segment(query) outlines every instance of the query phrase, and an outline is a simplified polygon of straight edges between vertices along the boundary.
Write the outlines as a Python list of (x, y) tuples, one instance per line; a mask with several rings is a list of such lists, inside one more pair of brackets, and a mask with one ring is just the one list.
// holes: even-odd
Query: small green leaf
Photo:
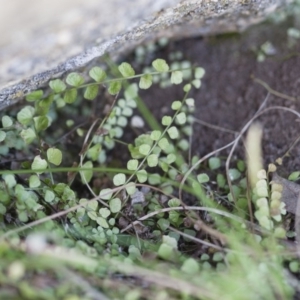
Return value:
[(233, 180), (231, 181), (239, 179), (241, 177), (241, 173), (236, 169), (229, 169), (228, 175), (229, 175), (230, 180)]
[(144, 74), (140, 79), (139, 84), (139, 88), (142, 89), (148, 89), (152, 84), (152, 75), (150, 74)]
[(148, 156), (147, 159), (147, 163), (149, 167), (156, 167), (158, 163), (158, 156), (156, 154), (152, 154)]
[(221, 166), (221, 162), (220, 158), (216, 157), (211, 157), (213, 158), (209, 158), (208, 163), (209, 167), (211, 170), (215, 170), (219, 168)]
[[(98, 201), (96, 200), (92, 200), (88, 202), (86, 207), (88, 210), (92, 210), (95, 211), (98, 207)], [(86, 202), (86, 199), (82, 199), (81, 198), (80, 203), (85, 202)]]
[(130, 160), (129, 160), (127, 164), (127, 168), (128, 170), (132, 170), (135, 171), (137, 169), (138, 165), (138, 160), (136, 159), (132, 159)]
[(112, 213), (117, 213), (121, 210), (122, 204), (121, 200), (119, 198), (115, 198), (111, 200), (110, 200), (109, 204), (110, 210)]
[(101, 208), (99, 211), (100, 215), (104, 218), (107, 219), (107, 218), (111, 213), (111, 211), (107, 208)]
[(84, 93), (84, 98), (88, 100), (93, 100), (97, 97), (99, 88), (99, 86), (95, 84), (93, 85), (91, 85), (87, 87)]
[(164, 59), (157, 59), (152, 62), (152, 65), (156, 71), (161, 72), (167, 72), (169, 70), (169, 66), (168, 65)]
[(89, 72), (89, 76), (97, 82), (101, 82), (106, 78), (106, 74), (104, 70), (103, 70), (99, 67), (96, 66), (92, 68)]
[(176, 117), (176, 121), (179, 122), (177, 123), (181, 125), (186, 123), (187, 117), (186, 119), (186, 114), (184, 112), (180, 112)]
[(93, 175), (93, 169), (92, 171), (93, 165), (94, 164), (90, 161), (85, 162), (82, 166), (82, 168), (84, 168), (87, 170), (81, 171), (80, 172), (81, 177), (82, 183), (88, 182), (86, 183), (90, 182), (91, 179)]
[(10, 188), (14, 188), (12, 187), (16, 186), (17, 182), (16, 183), (15, 176), (12, 174), (6, 174), (8, 175), (4, 175), (2, 176), (4, 180), (7, 187)]
[(172, 122), (172, 118), (169, 116), (164, 116), (162, 119), (162, 125), (167, 126), (169, 126)]
[(199, 89), (201, 85), (201, 81), (198, 79), (196, 79), (192, 81), (193, 86), (198, 89)]
[(41, 182), (38, 176), (36, 175), (31, 175), (29, 179), (29, 184), (30, 188), (36, 188), (40, 186)]
[(157, 224), (160, 228), (163, 232), (164, 231), (169, 228), (170, 224), (169, 220), (161, 218), (161, 219), (158, 220)]
[(173, 71), (171, 75), (171, 83), (174, 84), (178, 84), (182, 83), (183, 79), (183, 76), (181, 71)]
[(47, 157), (49, 162), (57, 166), (59, 166), (61, 164), (62, 160), (62, 153), (59, 149), (53, 148), (49, 148), (47, 151)]
[(169, 143), (167, 139), (165, 138), (161, 138), (163, 139), (159, 140), (158, 145), (162, 150), (166, 150), (169, 146)]
[[(43, 160), (40, 155), (39, 155), (35, 157), (31, 166), (31, 169), (35, 171), (36, 170), (45, 170), (47, 167), (47, 162), (44, 158)], [(42, 171), (39, 171), (35, 173), (39, 174), (41, 174), (44, 172)]]
[(203, 173), (198, 175), (197, 174), (197, 178), (198, 182), (202, 184), (203, 183), (209, 182), (209, 176), (207, 174)]
[(167, 155), (167, 163), (170, 164), (171, 164), (176, 161), (176, 155), (173, 153), (171, 153)]
[(109, 226), (105, 218), (101, 217), (98, 217), (96, 220), (96, 221), (98, 224), (99, 225), (103, 228), (109, 228)]
[(187, 93), (191, 90), (191, 84), (187, 84), (183, 87), (183, 91)]
[(112, 196), (112, 192), (110, 188), (106, 188), (106, 189), (101, 190), (99, 196), (101, 199), (105, 200), (109, 200)]
[(198, 273), (199, 271), (199, 267), (198, 263), (195, 259), (191, 258), (189, 258), (185, 260), (181, 268), (181, 271), (187, 274), (194, 275)]
[(124, 184), (126, 180), (126, 178), (125, 174), (121, 173), (116, 174), (113, 178), (113, 182), (115, 186), (119, 186)]
[(167, 131), (171, 139), (177, 139), (179, 137), (179, 133), (177, 127), (173, 126), (171, 127), (167, 130)]
[(102, 149), (101, 144), (96, 144), (90, 148), (89, 149), (87, 153), (88, 157), (94, 161), (96, 161), (98, 159), (100, 152)]
[(77, 87), (81, 86), (84, 82), (84, 80), (83, 76), (75, 72), (73, 72), (69, 74), (68, 75), (66, 79), (67, 84), (69, 84), (71, 86)]
[(30, 93), (31, 94), (26, 95), (26, 100), (30, 102), (31, 102), (41, 99), (43, 96), (43, 91), (41, 90), (37, 90)]
[(111, 82), (108, 89), (108, 93), (112, 95), (114, 95), (118, 94), (121, 89), (122, 85), (120, 81), (115, 81)]
[(13, 125), (13, 121), (10, 117), (5, 115), (5, 116), (2, 117), (2, 124), (3, 128), (11, 127)]
[(20, 133), (20, 135), (24, 141), (27, 145), (34, 141), (36, 139), (36, 135), (34, 130), (31, 128), (27, 128), (29, 129), (23, 129)]
[(64, 95), (64, 99), (65, 103), (72, 104), (70, 103), (74, 103), (77, 97), (77, 89), (73, 88), (74, 89), (70, 89), (66, 91)]
[(98, 215), (95, 211), (94, 211), (88, 211), (87, 214), (90, 219), (95, 221), (96, 219), (97, 221)]
[(34, 112), (35, 114), (35, 110), (34, 108), (30, 106), (25, 106), (27, 107), (22, 108), (17, 115), (17, 120), (23, 125), (29, 125), (31, 122), (33, 118)]
[(50, 203), (55, 199), (55, 195), (53, 191), (49, 190), (47, 190), (45, 194), (45, 201), (49, 203)]
[(118, 68), (123, 77), (124, 77), (126, 78), (131, 77), (135, 75), (135, 71), (134, 70), (130, 64), (126, 62), (123, 62)]
[(172, 109), (175, 110), (179, 110), (182, 106), (182, 102), (177, 100), (178, 101), (174, 101), (171, 106)]
[(157, 141), (158, 141), (161, 136), (161, 131), (157, 130), (154, 130), (152, 131), (150, 136), (152, 140)]
[(151, 146), (147, 144), (142, 144), (139, 148), (139, 152), (142, 154), (146, 156), (147, 155), (148, 155), (151, 149)]
[(161, 183), (161, 176), (159, 174), (155, 173), (153, 174), (149, 174), (148, 180), (150, 185), (157, 185)]
[(203, 78), (203, 77), (205, 74), (205, 70), (203, 68), (199, 67), (198, 66), (195, 70), (195, 79), (199, 79)]
[(39, 132), (44, 130), (48, 127), (49, 123), (49, 121), (47, 117), (45, 116), (37, 116), (39, 117), (34, 117), (34, 123), (36, 131)]
[(141, 170), (137, 171), (136, 175), (139, 182), (142, 183), (146, 182), (148, 178), (146, 170)]
[(173, 198), (168, 201), (168, 206), (171, 207), (177, 207), (181, 206), (181, 201), (177, 198)]
[(49, 83), (50, 88), (56, 93), (60, 93), (64, 91), (65, 91), (66, 87), (65, 83), (62, 80), (58, 79), (54, 79), (56, 80), (51, 80)]
[(0, 133), (0, 142), (4, 141), (6, 136), (6, 132), (5, 132), (1, 130)]
[(300, 171), (297, 171), (293, 172), (289, 175), (288, 180), (294, 181), (298, 180), (300, 175)]

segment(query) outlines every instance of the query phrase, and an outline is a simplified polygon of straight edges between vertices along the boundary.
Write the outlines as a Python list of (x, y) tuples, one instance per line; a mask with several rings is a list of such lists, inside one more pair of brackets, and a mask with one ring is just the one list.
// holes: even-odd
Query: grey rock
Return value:
[(122, 0), (105, 1), (105, 6), (100, 4), (96, 6), (87, 4), (77, 13), (77, 24), (71, 24), (75, 16), (66, 17), (62, 22), (41, 30), (29, 37), (26, 44), (21, 46), (17, 43), (9, 47), (4, 47), (0, 52), (0, 62), (2, 66), (0, 73), (0, 111), (24, 98), (25, 95), (37, 89), (45, 87), (50, 79), (59, 77), (68, 72), (74, 71), (89, 65), (97, 59), (107, 53), (111, 54), (114, 59), (126, 53), (145, 41), (155, 40), (161, 37), (166, 37), (179, 39), (184, 37), (202, 35), (202, 36), (243, 30), (266, 19), (269, 14), (292, 2), (292, 0), (189, 0), (182, 1), (176, 0), (164, 0), (156, 1), (150, 0), (126, 1), (126, 6)]

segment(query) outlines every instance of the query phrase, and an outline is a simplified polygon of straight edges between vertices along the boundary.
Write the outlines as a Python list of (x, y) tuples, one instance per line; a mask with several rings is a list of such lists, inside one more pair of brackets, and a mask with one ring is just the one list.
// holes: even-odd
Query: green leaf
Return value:
[(147, 155), (148, 155), (151, 149), (151, 146), (147, 144), (142, 144), (139, 148), (139, 152), (142, 154), (146, 156)]
[(187, 84), (183, 87), (183, 91), (187, 93), (191, 90), (191, 84)]
[(177, 123), (181, 125), (186, 123), (187, 117), (186, 119), (186, 114), (184, 112), (180, 112), (176, 117), (176, 121), (179, 122)]
[(173, 198), (168, 201), (168, 206), (171, 207), (177, 207), (181, 206), (181, 201), (177, 198)]
[(101, 217), (98, 217), (96, 220), (96, 221), (98, 224), (99, 225), (103, 228), (109, 228), (109, 226), (105, 218)]
[(49, 148), (47, 151), (47, 157), (49, 162), (57, 166), (59, 166), (61, 164), (62, 160), (62, 153), (59, 149), (53, 148)]
[(155, 173), (153, 174), (149, 174), (148, 180), (150, 185), (157, 185), (161, 183), (161, 176), (159, 174)]
[(119, 213), (117, 212), (121, 211), (122, 205), (122, 203), (120, 199), (119, 198), (115, 198), (111, 200), (110, 200), (109, 204), (110, 210), (112, 213)]
[(88, 100), (93, 100), (97, 97), (99, 88), (99, 86), (95, 84), (93, 85), (91, 85), (87, 87), (84, 93), (84, 98)]
[(156, 154), (152, 154), (148, 156), (147, 159), (147, 163), (149, 167), (156, 167), (158, 163), (158, 156)]
[(31, 122), (33, 118), (34, 112), (35, 114), (35, 110), (34, 108), (30, 106), (25, 106), (27, 107), (22, 108), (17, 115), (17, 120), (23, 125), (29, 125)]
[(157, 224), (160, 228), (163, 232), (164, 231), (169, 228), (170, 224), (169, 220), (162, 218), (158, 220)]
[(199, 89), (201, 85), (201, 81), (198, 79), (196, 79), (192, 81), (193, 86), (198, 89)]
[(127, 168), (128, 170), (132, 170), (135, 171), (137, 169), (138, 165), (138, 160), (136, 159), (132, 159), (128, 161), (127, 164)]
[(163, 139), (159, 140), (158, 145), (162, 150), (166, 150), (169, 146), (169, 143), (167, 139), (165, 138), (161, 138)]
[(152, 65), (156, 71), (161, 72), (167, 72), (169, 70), (169, 66), (168, 65), (164, 59), (157, 59), (152, 62)]
[(4, 141), (6, 136), (6, 132), (5, 132), (1, 130), (0, 133), (0, 142)]
[(89, 72), (89, 76), (97, 82), (101, 82), (106, 78), (106, 74), (104, 70), (103, 70), (99, 67), (96, 66), (92, 68)]
[(121, 89), (122, 85), (120, 81), (115, 81), (111, 82), (108, 89), (108, 93), (112, 95), (114, 95), (118, 94)]
[(55, 199), (55, 195), (53, 191), (49, 190), (47, 190), (45, 194), (45, 201), (49, 203), (50, 203)]
[(64, 91), (65, 91), (66, 87), (65, 83), (62, 80), (58, 79), (54, 79), (56, 80), (51, 80), (49, 83), (50, 88), (56, 93), (60, 93)]
[(126, 178), (125, 174), (121, 173), (116, 174), (113, 178), (113, 182), (115, 186), (119, 186), (124, 184), (126, 180)]
[(298, 180), (300, 175), (300, 171), (297, 171), (293, 172), (289, 175), (288, 180), (294, 181)]
[(90, 148), (89, 149), (87, 153), (88, 157), (94, 161), (96, 161), (97, 160), (102, 149), (101, 144), (96, 144)]
[(34, 130), (31, 128), (27, 128), (29, 129), (23, 129), (20, 133), (20, 135), (24, 141), (27, 145), (34, 141), (36, 139), (36, 135)]
[(88, 182), (86, 183), (90, 182), (91, 179), (93, 175), (93, 169), (92, 171), (93, 165), (94, 164), (90, 161), (85, 162), (82, 166), (82, 168), (84, 168), (88, 170), (80, 171), (80, 172), (82, 183)]
[(36, 188), (40, 186), (41, 182), (38, 176), (36, 175), (31, 175), (29, 179), (29, 184), (30, 188)]
[(171, 153), (167, 155), (167, 163), (170, 164), (171, 164), (176, 161), (176, 155), (173, 153)]
[(172, 122), (172, 118), (169, 116), (164, 116), (162, 119), (162, 125), (167, 126), (169, 126)]
[(11, 127), (13, 125), (13, 121), (10, 117), (5, 115), (5, 116), (2, 117), (2, 124), (3, 128)]
[(107, 208), (101, 208), (99, 211), (100, 215), (104, 218), (107, 219), (107, 218), (111, 213), (111, 211)]
[(195, 259), (191, 258), (189, 258), (185, 260), (181, 268), (181, 271), (187, 274), (194, 275), (198, 273), (200, 268), (199, 267), (198, 263)]
[(106, 189), (101, 190), (99, 196), (101, 199), (105, 200), (109, 200), (112, 196), (112, 192), (110, 188), (106, 188)]
[[(47, 162), (44, 158), (43, 160), (40, 155), (39, 155), (35, 157), (32, 164), (31, 165), (31, 169), (35, 171), (36, 170), (45, 170), (47, 167)], [(35, 173), (39, 174), (41, 174), (44, 172), (42, 171), (40, 171)]]
[(123, 77), (124, 77), (126, 78), (131, 77), (135, 75), (135, 71), (134, 70), (130, 64), (126, 62), (123, 62), (118, 68)]
[(209, 158), (208, 163), (209, 167), (211, 170), (215, 170), (219, 168), (221, 166), (221, 162), (220, 158), (216, 157), (211, 157), (213, 158)]
[(177, 101), (172, 102), (171, 108), (174, 110), (179, 110), (182, 106), (182, 102), (177, 100)]
[(229, 177), (232, 181), (239, 179), (241, 176), (240, 170), (239, 172), (237, 169), (229, 169), (228, 173)]
[(198, 182), (202, 184), (203, 183), (209, 182), (209, 176), (207, 174), (203, 173), (198, 175), (197, 174), (197, 178)]
[(140, 79), (139, 84), (139, 88), (142, 89), (147, 89), (151, 87), (152, 83), (152, 75), (150, 74), (144, 74)]
[(26, 100), (30, 102), (31, 102), (41, 99), (43, 96), (43, 91), (41, 90), (37, 90), (30, 93), (31, 94), (26, 95)]
[(66, 91), (64, 95), (64, 99), (65, 103), (72, 104), (70, 103), (74, 103), (77, 97), (77, 89), (73, 88), (74, 89), (70, 89)]
[(47, 117), (48, 116), (37, 116), (39, 117), (34, 117), (34, 123), (36, 131), (39, 132), (44, 130), (48, 127), (49, 123), (49, 121)]
[(17, 182), (16, 183), (15, 176), (12, 174), (6, 174), (8, 175), (4, 175), (2, 176), (4, 180), (7, 187), (10, 188), (14, 188), (12, 187), (16, 186)]
[(179, 137), (179, 133), (177, 127), (173, 126), (171, 127), (167, 130), (167, 131), (171, 139), (177, 139)]
[(161, 136), (161, 131), (157, 130), (154, 130), (152, 131), (150, 136), (152, 140), (157, 141), (158, 141)]
[(199, 79), (203, 78), (203, 77), (205, 74), (205, 70), (203, 68), (199, 67), (198, 66), (195, 70), (195, 79)]
[(137, 170), (136, 177), (137, 175), (137, 180), (141, 183), (143, 183), (147, 181), (148, 177), (146, 170), (139, 170), (138, 172)]
[[(98, 207), (98, 201), (96, 200), (92, 200), (88, 202), (86, 207), (88, 210), (92, 210), (95, 211)], [(81, 199), (80, 203), (82, 202), (86, 202), (86, 199)]]
[(84, 80), (83, 76), (75, 72), (73, 72), (69, 74), (68, 75), (66, 79), (67, 84), (69, 84), (71, 86), (77, 87), (81, 86), (84, 82)]
[(178, 84), (182, 83), (183, 79), (183, 76), (181, 71), (173, 71), (171, 75), (171, 83), (174, 84)]

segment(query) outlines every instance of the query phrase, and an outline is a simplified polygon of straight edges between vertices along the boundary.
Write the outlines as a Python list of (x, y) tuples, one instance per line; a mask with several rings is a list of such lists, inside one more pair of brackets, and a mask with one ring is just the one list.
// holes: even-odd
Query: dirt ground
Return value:
[[(279, 105), (291, 108), (299, 112), (300, 106), (299, 99), (300, 83), (299, 77), (300, 73), (299, 41), (292, 47), (288, 47), (287, 29), (296, 26), (297, 21), (290, 17), (285, 23), (279, 25), (265, 24), (255, 27), (241, 35), (222, 36), (208, 39), (197, 38), (179, 41), (170, 44), (166, 51), (160, 54), (167, 56), (167, 52), (181, 50), (185, 57), (195, 64), (205, 68), (206, 72), (201, 88), (193, 94), (197, 106), (196, 117), (203, 121), (225, 128), (239, 132), (257, 110), (267, 95), (267, 90), (251, 79), (252, 75), (266, 82), (272, 89), (292, 97), (298, 97), (297, 101), (284, 100), (271, 94), (266, 107)], [(279, 110), (272, 110), (257, 119), (264, 125), (263, 145), (264, 159), (266, 165), (285, 154), (289, 147), (300, 135), (300, 128), (299, 119), (290, 112)], [(233, 140), (234, 135), (200, 125), (196, 123), (193, 144), (193, 154), (203, 155), (224, 145)], [(167, 107), (171, 101), (179, 99), (183, 94), (181, 88), (175, 87), (149, 95), (143, 95), (157, 115), (161, 115), (161, 105), (153, 105), (153, 99), (158, 99), (158, 103), (165, 102)], [(292, 170), (300, 170), (300, 143), (298, 143), (284, 160), (283, 166), (278, 170), (284, 177)], [(275, 54), (266, 58), (263, 62), (257, 62), (257, 50), (267, 41), (271, 42), (275, 50)], [(243, 157), (245, 153), (241, 145), (236, 152), (238, 157)], [(226, 151), (219, 154), (226, 155)]]

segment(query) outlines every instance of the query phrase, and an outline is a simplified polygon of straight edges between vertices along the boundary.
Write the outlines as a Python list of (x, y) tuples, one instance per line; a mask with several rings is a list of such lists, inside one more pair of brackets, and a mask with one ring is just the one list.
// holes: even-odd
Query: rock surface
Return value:
[[(0, 52), (0, 109), (3, 109), (23, 98), (28, 93), (39, 88), (43, 88), (50, 79), (83, 67), (104, 54), (109, 53), (116, 57), (127, 52), (146, 40), (155, 39), (164, 36), (174, 38), (179, 38), (198, 35), (208, 35), (236, 31), (242, 31), (252, 25), (264, 20), (269, 14), (293, 1), (291, 0), (266, 0), (252, 1), (230, 0), (219, 1), (211, 0), (204, 1), (200, 0), (162, 0), (158, 1), (144, 0), (128, 1), (125, 6), (123, 1), (117, 0), (105, 1), (91, 1), (87, 4), (75, 7), (64, 14), (60, 13), (61, 17), (54, 21), (50, 21), (45, 25), (27, 34), (26, 43), (22, 39), (11, 44), (3, 46)], [(11, 83), (12, 79), (16, 83)]]

